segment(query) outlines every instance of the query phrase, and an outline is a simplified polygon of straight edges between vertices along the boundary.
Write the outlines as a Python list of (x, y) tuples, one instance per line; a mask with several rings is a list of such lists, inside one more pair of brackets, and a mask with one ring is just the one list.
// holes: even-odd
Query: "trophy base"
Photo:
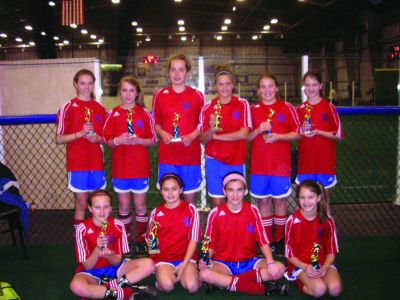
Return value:
[(159, 254), (160, 252), (160, 250), (158, 249), (149, 249), (148, 253), (149, 251), (149, 254)]
[(132, 137), (137, 137), (137, 135), (135, 134), (130, 134), (132, 133), (128, 134)]
[(308, 130), (304, 132), (304, 133), (305, 136), (309, 136), (313, 133), (312, 132)]
[(178, 137), (180, 138), (172, 138), (171, 141), (173, 143), (182, 142), (182, 138)]
[(269, 140), (271, 138), (270, 134), (263, 134), (264, 141), (265, 140)]

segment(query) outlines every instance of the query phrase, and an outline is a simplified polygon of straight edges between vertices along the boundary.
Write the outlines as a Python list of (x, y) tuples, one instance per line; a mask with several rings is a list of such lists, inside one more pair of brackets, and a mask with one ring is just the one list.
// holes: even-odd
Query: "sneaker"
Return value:
[(213, 292), (217, 287), (209, 283), (205, 282), (203, 282), (204, 293), (205, 292), (207, 294)]
[(159, 292), (158, 291), (155, 287), (151, 286), (139, 286), (131, 285), (132, 290), (133, 288), (134, 293), (130, 300), (136, 299), (142, 297), (154, 297), (158, 296)]
[(279, 240), (280, 241), (274, 243), (274, 255), (279, 256), (284, 256), (285, 250), (285, 244), (284, 239), (283, 239)]
[(282, 285), (275, 281), (269, 281), (265, 283), (266, 288), (265, 293), (266, 296), (272, 296), (276, 295), (287, 296), (289, 291), (289, 286), (286, 284), (282, 284)]

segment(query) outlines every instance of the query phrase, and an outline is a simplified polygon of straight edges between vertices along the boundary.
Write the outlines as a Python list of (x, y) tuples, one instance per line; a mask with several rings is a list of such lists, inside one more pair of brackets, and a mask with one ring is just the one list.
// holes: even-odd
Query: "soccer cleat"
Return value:
[(286, 284), (280, 284), (275, 281), (269, 281), (265, 283), (266, 288), (265, 293), (266, 296), (273, 296), (278, 295), (283, 296), (287, 296), (289, 291), (289, 286)]
[(279, 241), (274, 243), (274, 255), (279, 256), (284, 256), (285, 250), (285, 244), (284, 239), (280, 239)]
[(151, 286), (139, 286), (131, 285), (130, 287), (133, 289), (134, 293), (133, 298), (131, 296), (131, 299), (135, 299), (142, 297), (154, 297), (158, 296), (159, 292), (158, 291), (155, 287)]

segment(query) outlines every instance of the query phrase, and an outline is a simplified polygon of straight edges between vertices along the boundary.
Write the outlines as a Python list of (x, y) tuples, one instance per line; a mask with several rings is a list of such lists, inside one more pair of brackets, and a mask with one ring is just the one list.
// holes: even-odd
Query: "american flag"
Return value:
[(79, 25), (83, 25), (84, 21), (84, 13), (83, 0), (62, 0), (61, 25), (66, 26), (73, 24)]

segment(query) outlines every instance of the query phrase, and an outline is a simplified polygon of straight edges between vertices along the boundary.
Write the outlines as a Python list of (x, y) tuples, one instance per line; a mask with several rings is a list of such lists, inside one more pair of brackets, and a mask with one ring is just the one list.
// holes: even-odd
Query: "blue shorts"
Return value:
[(149, 179), (147, 178), (138, 178), (126, 179), (114, 178), (112, 179), (114, 190), (115, 192), (120, 193), (132, 192), (135, 193), (144, 193), (148, 191), (149, 187)]
[[(160, 265), (163, 265), (164, 264), (172, 266), (174, 268), (178, 267), (183, 261), (184, 260), (178, 260), (176, 261), (169, 262), (165, 261), (160, 261), (155, 264), (155, 268), (156, 267)], [(194, 264), (195, 265), (196, 265), (196, 261), (192, 259), (190, 259), (190, 262)]]
[(225, 196), (223, 192), (223, 180), (226, 175), (232, 172), (238, 172), (245, 175), (245, 164), (235, 165), (228, 165), (210, 157), (206, 157), (205, 167), (206, 169), (206, 176), (208, 195), (214, 198), (224, 198)]
[(93, 191), (99, 189), (105, 189), (106, 185), (106, 179), (104, 171), (72, 171), (68, 173), (68, 188), (73, 192), (80, 193)]
[(182, 180), (184, 185), (183, 190), (184, 193), (193, 193), (198, 191), (204, 187), (204, 183), (201, 172), (201, 165), (180, 165), (162, 164), (158, 164), (158, 172), (157, 187), (159, 190), (159, 181), (164, 175), (168, 173), (172, 173), (178, 175)]
[(332, 174), (298, 174), (296, 179), (296, 183), (298, 184), (305, 180), (313, 180), (320, 183), (324, 186), (325, 189), (331, 188), (335, 186), (337, 182), (336, 175)]
[(121, 261), (121, 263), (116, 266), (110, 266), (99, 268), (94, 269), (90, 270), (83, 270), (77, 274), (82, 273), (87, 274), (91, 276), (99, 279), (99, 280), (104, 277), (111, 278), (113, 279), (118, 277), (118, 272), (121, 266), (125, 261)]
[(227, 267), (230, 272), (231, 275), (239, 275), (251, 270), (255, 269), (255, 265), (260, 261), (265, 260), (264, 258), (259, 258), (255, 257), (239, 262), (230, 262), (217, 260), (213, 260), (213, 263), (216, 262), (221, 264)]
[(291, 192), (291, 184), (289, 176), (279, 176), (257, 175), (250, 175), (250, 194), (252, 197), (259, 198), (273, 197), (274, 198), (283, 198), (289, 196)]

